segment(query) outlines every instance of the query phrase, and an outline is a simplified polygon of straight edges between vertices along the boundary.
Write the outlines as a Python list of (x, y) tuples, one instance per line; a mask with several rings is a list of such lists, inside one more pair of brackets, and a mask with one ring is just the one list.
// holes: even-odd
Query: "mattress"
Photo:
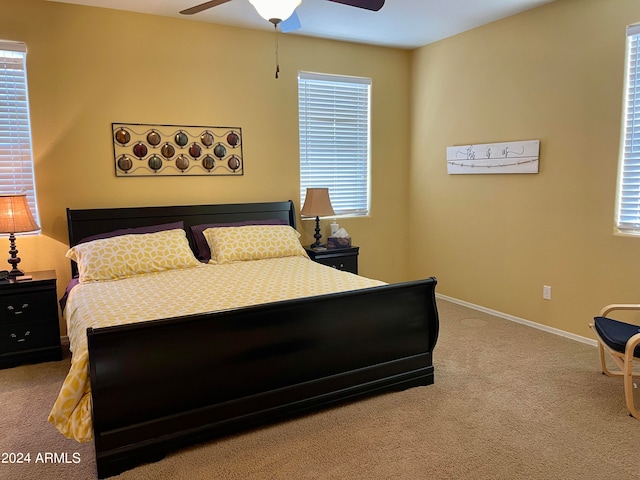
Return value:
[(287, 257), (238, 262), (218, 265), (202, 264), (196, 267), (143, 274), (123, 279), (79, 284), (69, 293), (64, 313), (72, 356), (71, 367), (48, 419), (64, 436), (83, 442), (92, 440), (91, 399), (86, 331), (90, 327), (103, 327), (228, 309), (291, 299), (378, 286), (385, 283), (324, 266), (302, 257)]

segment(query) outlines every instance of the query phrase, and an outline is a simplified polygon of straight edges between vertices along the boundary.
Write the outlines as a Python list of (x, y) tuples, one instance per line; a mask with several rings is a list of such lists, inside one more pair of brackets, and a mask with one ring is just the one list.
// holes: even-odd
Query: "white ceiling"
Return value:
[[(548, 0), (388, 0), (379, 12), (373, 12), (323, 0), (304, 0), (296, 12), (302, 24), (302, 29), (288, 35), (303, 35), (408, 49), (416, 48), (552, 1)], [(260, 17), (248, 0), (234, 0), (191, 16), (180, 15), (179, 11), (202, 3), (206, 0), (48, 0), (58, 2), (123, 10), (221, 24), (268, 30), (273, 30), (273, 25)]]

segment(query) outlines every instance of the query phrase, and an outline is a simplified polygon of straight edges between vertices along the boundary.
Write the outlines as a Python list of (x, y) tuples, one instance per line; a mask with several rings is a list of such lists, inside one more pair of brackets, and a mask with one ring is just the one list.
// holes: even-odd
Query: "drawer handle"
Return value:
[(26, 303), (22, 305), (21, 310), (17, 310), (11, 305), (7, 306), (7, 309), (13, 313), (15, 315), (19, 315), (23, 313), (23, 309), (24, 310), (29, 307), (29, 304)]
[[(21, 339), (17, 339), (17, 343), (24, 342), (28, 339), (25, 338), (30, 335), (30, 331), (26, 331)], [(12, 332), (11, 337), (15, 339), (17, 338), (17, 335), (14, 333), (13, 334)]]

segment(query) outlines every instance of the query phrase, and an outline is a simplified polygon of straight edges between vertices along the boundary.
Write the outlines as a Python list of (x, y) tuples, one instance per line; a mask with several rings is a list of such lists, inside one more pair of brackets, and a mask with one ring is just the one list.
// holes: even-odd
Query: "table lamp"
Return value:
[(307, 188), (306, 191), (305, 201), (301, 211), (301, 215), (307, 217), (316, 217), (315, 237), (316, 241), (310, 248), (320, 248), (325, 246), (320, 241), (321, 237), (319, 223), (319, 217), (335, 215), (335, 213), (332, 207), (329, 195), (328, 188)]
[(40, 229), (30, 210), (27, 200), (26, 194), (4, 194), (0, 196), (0, 233), (9, 233), (10, 246), (8, 263), (13, 267), (8, 275), (11, 279), (24, 274), (17, 266), (21, 260), (17, 255), (18, 253), (15, 242), (15, 233), (21, 233), (35, 231)]

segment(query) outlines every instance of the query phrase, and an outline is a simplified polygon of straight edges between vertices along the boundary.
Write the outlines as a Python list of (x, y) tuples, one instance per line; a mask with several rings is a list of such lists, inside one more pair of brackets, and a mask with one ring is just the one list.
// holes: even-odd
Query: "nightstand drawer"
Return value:
[(339, 270), (351, 272), (357, 272), (357, 256), (350, 256), (348, 257), (320, 259), (315, 260), (324, 265), (330, 266)]
[(0, 352), (13, 352), (51, 346), (59, 343), (57, 324), (50, 320), (45, 322), (23, 322), (7, 325), (0, 326)]
[(339, 270), (349, 272), (354, 274), (358, 274), (358, 263), (359, 247), (355, 246), (347, 248), (331, 249), (315, 250), (309, 247), (304, 247), (310, 259), (318, 263), (335, 268)]
[(38, 291), (8, 296), (0, 296), (0, 325), (9, 323), (37, 321), (46, 318), (57, 317), (57, 313), (56, 294), (54, 289)]

